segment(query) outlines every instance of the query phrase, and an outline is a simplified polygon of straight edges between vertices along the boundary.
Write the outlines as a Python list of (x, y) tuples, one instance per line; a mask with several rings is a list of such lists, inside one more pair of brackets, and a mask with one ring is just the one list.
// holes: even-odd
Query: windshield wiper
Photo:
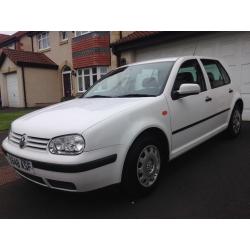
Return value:
[(125, 94), (127, 95), (115, 96), (118, 98), (122, 98), (125, 97), (123, 98), (128, 97), (155, 97), (156, 95), (142, 94)]
[(94, 96), (84, 97), (87, 98), (113, 98), (110, 96), (96, 95), (92, 95)]

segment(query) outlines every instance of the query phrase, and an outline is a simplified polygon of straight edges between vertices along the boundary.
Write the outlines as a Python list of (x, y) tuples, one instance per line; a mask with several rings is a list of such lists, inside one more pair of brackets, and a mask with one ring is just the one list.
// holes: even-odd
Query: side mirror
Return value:
[(182, 83), (179, 89), (180, 90), (175, 91), (174, 96), (175, 94), (176, 99), (191, 95), (195, 95), (200, 93), (201, 91), (200, 86), (198, 84), (184, 83), (183, 85)]

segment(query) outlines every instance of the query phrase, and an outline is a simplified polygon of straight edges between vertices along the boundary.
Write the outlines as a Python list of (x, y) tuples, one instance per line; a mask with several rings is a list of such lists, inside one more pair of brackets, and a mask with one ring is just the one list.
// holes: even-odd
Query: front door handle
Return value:
[(208, 96), (207, 96), (205, 100), (207, 102), (212, 101), (212, 98)]
[(233, 89), (229, 89), (229, 93), (232, 93), (233, 91)]

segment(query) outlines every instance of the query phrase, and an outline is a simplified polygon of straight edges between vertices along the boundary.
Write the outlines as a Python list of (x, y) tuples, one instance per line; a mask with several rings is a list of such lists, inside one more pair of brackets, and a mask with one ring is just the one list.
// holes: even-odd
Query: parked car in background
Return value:
[(13, 122), (9, 135), (2, 144), (4, 151), (9, 162), (21, 176), (38, 184), (51, 188), (72, 191), (87, 191), (119, 183), (124, 190), (130, 194), (139, 195), (149, 192), (157, 185), (162, 168), (167, 167), (169, 161), (225, 130), (232, 137), (238, 136), (241, 128), (241, 116), (243, 108), (243, 102), (234, 82), (232, 82), (227, 71), (220, 61), (216, 59), (193, 56), (184, 57), (160, 59), (123, 66), (107, 74), (88, 90), (82, 97), (48, 107), (26, 115)]

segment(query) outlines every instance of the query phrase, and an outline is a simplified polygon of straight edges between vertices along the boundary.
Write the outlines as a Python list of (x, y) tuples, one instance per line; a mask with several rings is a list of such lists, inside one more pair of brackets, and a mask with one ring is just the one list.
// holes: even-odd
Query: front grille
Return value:
[[(38, 150), (46, 150), (50, 139), (45, 138), (41, 138), (29, 136), (27, 136), (27, 139), (25, 147), (26, 147)], [(9, 135), (9, 140), (14, 143), (19, 145), (22, 135), (15, 132), (11, 131)]]

